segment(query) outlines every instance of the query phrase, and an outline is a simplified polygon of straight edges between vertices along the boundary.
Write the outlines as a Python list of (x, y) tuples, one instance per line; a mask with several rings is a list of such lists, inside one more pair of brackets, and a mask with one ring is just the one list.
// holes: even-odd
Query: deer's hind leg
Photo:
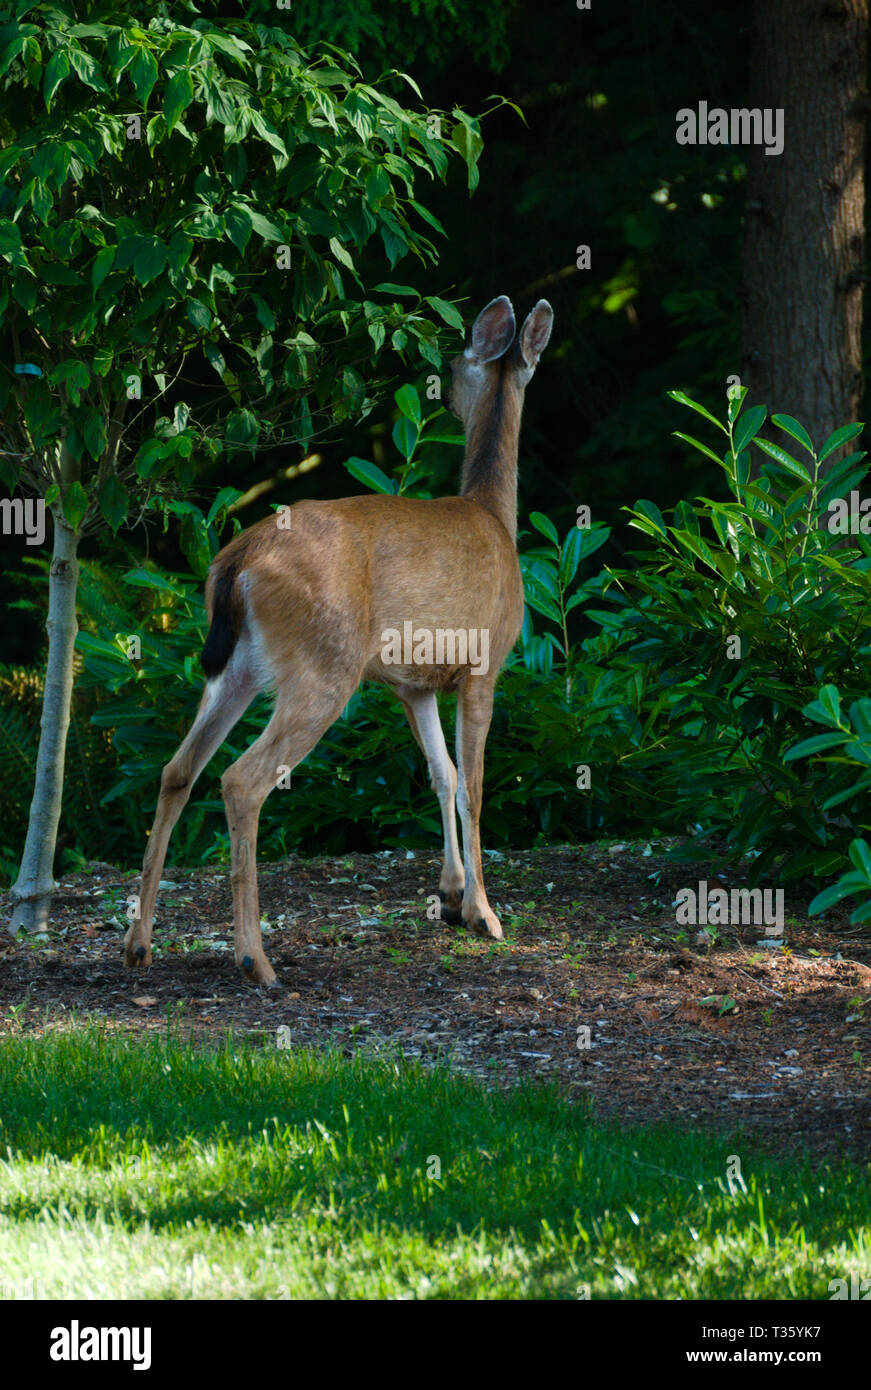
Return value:
[(172, 830), (190, 796), (194, 782), (253, 699), (259, 687), (250, 671), (231, 664), (221, 676), (207, 683), (195, 720), (186, 737), (162, 773), (161, 786), (155, 817), (144, 859), (137, 914), (126, 934), (124, 946), (126, 965), (133, 967), (151, 965), (151, 943), (154, 911), (161, 877)]
[(260, 810), (268, 795), (313, 748), (342, 711), (359, 683), (359, 672), (338, 680), (334, 672), (320, 679), (314, 670), (308, 670), (281, 690), (270, 722), (257, 740), (223, 775), (222, 785), (231, 843), (231, 876), (234, 912), (235, 960), (250, 981), (272, 987), (278, 982), (262, 945), (256, 861), (257, 836)]

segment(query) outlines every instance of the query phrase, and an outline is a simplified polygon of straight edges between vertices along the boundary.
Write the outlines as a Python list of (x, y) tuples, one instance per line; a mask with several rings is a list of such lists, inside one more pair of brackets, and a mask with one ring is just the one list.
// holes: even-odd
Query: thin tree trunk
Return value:
[(65, 752), (72, 696), (74, 645), (77, 632), (76, 598), (78, 571), (76, 556), (79, 535), (68, 527), (58, 507), (53, 508), (54, 540), (49, 583), (49, 602), (47, 622), (48, 655), (34, 791), (30, 809), (27, 834), (20, 869), (11, 893), (15, 905), (9, 929), (14, 936), (20, 928), (30, 932), (43, 930), (47, 923), (54, 889), (53, 866), (63, 793)]
[(868, 0), (756, 0), (752, 53), (750, 107), (784, 109), (784, 147), (781, 155), (767, 155), (761, 145), (749, 150), (744, 250), (742, 378), (753, 394), (748, 404), (767, 404), (769, 411), (791, 414), (806, 426), (817, 448), (836, 428), (859, 418), (863, 391), (861, 340), (864, 276), (864, 177), (867, 106), (867, 50)]

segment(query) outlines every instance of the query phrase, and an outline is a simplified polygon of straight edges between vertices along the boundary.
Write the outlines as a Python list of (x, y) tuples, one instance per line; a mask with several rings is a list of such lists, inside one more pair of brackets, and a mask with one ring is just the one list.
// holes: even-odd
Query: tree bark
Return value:
[(864, 277), (864, 175), (866, 134), (868, 0), (756, 0), (751, 69), (750, 107), (784, 109), (784, 147), (781, 155), (767, 155), (762, 145), (749, 149), (743, 268), (742, 379), (752, 393), (749, 404), (767, 404), (769, 411), (792, 414), (807, 428), (817, 448), (837, 427), (858, 420), (863, 394), (861, 343)]
[(9, 930), (13, 936), (21, 929), (32, 932), (46, 928), (54, 889), (53, 864), (62, 802), (66, 741), (69, 724), (73, 681), (74, 644), (77, 632), (76, 596), (78, 573), (76, 554), (80, 536), (68, 527), (57, 504), (53, 509), (54, 539), (49, 582), (49, 601), (47, 621), (48, 656), (34, 788), (23, 855), (16, 882), (11, 890), (14, 906)]

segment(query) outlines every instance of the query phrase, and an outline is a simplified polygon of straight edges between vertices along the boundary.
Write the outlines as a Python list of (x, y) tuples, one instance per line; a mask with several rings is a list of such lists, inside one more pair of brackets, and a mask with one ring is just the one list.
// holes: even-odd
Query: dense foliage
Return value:
[[(439, 222), (415, 197), (417, 179), (445, 177), (450, 154), (464, 158), (473, 185), (481, 144), (476, 121), (457, 108), (451, 117), (406, 110), (390, 92), (398, 81), (416, 92), (412, 78), (365, 83), (350, 56), (335, 49), (310, 57), (289, 35), (257, 26), (167, 23), (146, 30), (123, 18), (110, 0), (77, 24), (75, 11), (33, 6), (27, 21), (0, 26), (3, 90), (16, 101), (15, 123), (0, 156), (0, 252), (10, 271), (0, 284), (0, 324), (11, 336), (17, 368), (0, 370), (0, 410), (4, 411), (2, 481), (13, 490), (22, 478), (59, 504), (74, 531), (96, 514), (117, 533), (136, 501), (145, 511), (193, 488), (205, 460), (255, 452), (263, 440), (305, 448), (316, 435), (371, 411), (374, 368), (384, 345), (440, 366), (436, 319), (462, 326), (454, 306), (388, 281), (365, 284), (354, 258), (375, 237), (388, 270), (409, 252), (424, 263), (434, 258)], [(197, 505), (182, 498), (175, 501), (186, 556), (200, 574), (207, 565), (206, 523)], [(220, 389), (188, 389), (201, 371), (217, 376)], [(60, 445), (68, 456), (66, 471), (47, 463)]]

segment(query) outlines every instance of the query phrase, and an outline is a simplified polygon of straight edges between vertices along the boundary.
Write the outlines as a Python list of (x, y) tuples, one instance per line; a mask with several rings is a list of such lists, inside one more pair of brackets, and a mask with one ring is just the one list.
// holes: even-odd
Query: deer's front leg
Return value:
[(457, 771), (449, 756), (439, 716), (435, 692), (417, 690), (409, 685), (396, 689), (404, 708), (412, 731), (427, 758), (431, 783), (439, 801), (444, 839), (444, 857), (439, 883), (439, 895), (442, 901), (441, 917), (444, 921), (455, 924), (461, 921), (460, 911), (464, 884), (464, 873), (457, 835), (455, 803), (458, 781)]
[(462, 922), (475, 932), (500, 940), (503, 936), (501, 924), (489, 904), (484, 887), (480, 843), (479, 822), (482, 800), (484, 750), (492, 714), (493, 698), (493, 683), (485, 676), (468, 675), (465, 680), (457, 700), (457, 760), (459, 776), (457, 803), (462, 823), (465, 882), (461, 911)]

